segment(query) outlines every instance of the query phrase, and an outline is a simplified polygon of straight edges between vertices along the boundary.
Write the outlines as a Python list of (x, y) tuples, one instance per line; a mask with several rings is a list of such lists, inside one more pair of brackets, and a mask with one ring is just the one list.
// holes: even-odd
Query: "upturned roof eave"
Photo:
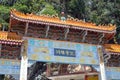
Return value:
[[(25, 15), (24, 13), (22, 13), (12, 10), (11, 13), (11, 17), (20, 21), (27, 22), (37, 23), (51, 25), (62, 27), (71, 28), (79, 29), (83, 30), (87, 30), (96, 32), (107, 33), (111, 33), (109, 34), (114, 33), (112, 34), (116, 33), (116, 29), (114, 25), (114, 27), (110, 26), (112, 27), (106, 27), (108, 28), (99, 26), (95, 27), (96, 26), (92, 27), (84, 25), (85, 24), (89, 24), (87, 23), (86, 22), (81, 25), (77, 25), (77, 27), (74, 22), (74, 24), (70, 23), (69, 24), (66, 22), (61, 21), (63, 22), (60, 21), (58, 22), (52, 20), (48, 20), (44, 19), (45, 20), (38, 18), (40, 17), (37, 18), (32, 18), (35, 16), (36, 17), (36, 15), (32, 16), (31, 17), (29, 13), (29, 15)], [(20, 15), (21, 14), (23, 15), (25, 16), (24, 17)], [(19, 14), (17, 14), (18, 12)]]
[(55, 26), (63, 27), (67, 28), (71, 28), (83, 30), (87, 30), (90, 31), (103, 33), (114, 34), (116, 33), (116, 29), (114, 30), (105, 30), (97, 29), (86, 27), (80, 26), (68, 25), (62, 24), (51, 22), (44, 21), (36, 20), (27, 19), (16, 16), (12, 14), (11, 17), (15, 19), (20, 21), (34, 23), (43, 24)]

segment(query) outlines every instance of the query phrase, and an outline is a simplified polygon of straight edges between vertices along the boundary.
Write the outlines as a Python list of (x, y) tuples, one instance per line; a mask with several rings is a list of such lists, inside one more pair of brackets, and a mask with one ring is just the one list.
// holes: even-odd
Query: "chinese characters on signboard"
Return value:
[(57, 56), (62, 56), (66, 57), (64, 56), (69, 57), (76, 57), (76, 55), (75, 50), (71, 50), (63, 49), (54, 48), (54, 55)]
[(99, 64), (98, 55), (97, 49), (97, 45), (83, 44), (78, 43), (66, 42), (62, 41), (46, 40), (42, 39), (40, 40), (39, 38), (39, 40), (31, 38), (28, 38), (28, 51), (26, 52), (28, 52), (27, 56), (28, 54), (28, 59), (31, 60), (35, 60), (49, 62), (54, 62), (67, 63), (71, 63), (86, 64), (93, 64), (97, 65)]

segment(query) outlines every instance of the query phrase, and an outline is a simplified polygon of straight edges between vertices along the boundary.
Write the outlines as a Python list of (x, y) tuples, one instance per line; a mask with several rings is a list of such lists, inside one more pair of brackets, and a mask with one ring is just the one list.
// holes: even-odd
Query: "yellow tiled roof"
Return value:
[(105, 44), (104, 46), (106, 51), (111, 52), (120, 53), (120, 45), (116, 44)]
[(74, 20), (76, 19), (72, 20), (66, 20), (65, 22), (60, 20), (60, 19), (56, 17), (44, 16), (46, 15), (42, 16), (44, 15), (37, 16), (39, 15), (27, 14), (25, 14), (17, 11), (15, 10), (11, 10), (11, 14), (15, 16), (16, 18), (23, 19), (24, 22), (24, 19), (30, 21), (30, 20), (37, 21), (47, 22), (57, 24), (65, 25), (68, 26), (66, 25), (79, 28), (86, 28), (98, 30), (113, 31), (117, 30), (116, 29), (116, 26), (114, 25), (105, 25), (107, 26), (100, 25), (96, 26), (94, 23), (86, 22), (79, 20)]
[(15, 33), (3, 31), (0, 31), (0, 40), (11, 41), (19, 42), (23, 42), (22, 37), (19, 36)]

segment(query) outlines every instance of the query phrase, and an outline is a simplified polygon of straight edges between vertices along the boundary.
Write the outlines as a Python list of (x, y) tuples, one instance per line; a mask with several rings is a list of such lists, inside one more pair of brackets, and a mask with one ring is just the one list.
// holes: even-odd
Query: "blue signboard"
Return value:
[(20, 74), (20, 61), (10, 60), (0, 59), (0, 74)]
[(28, 59), (31, 60), (43, 61), (48, 62), (54, 62), (67, 63), (71, 63), (86, 64), (96, 64), (94, 65), (98, 64), (97, 65), (99, 64), (99, 60), (97, 50), (97, 45), (84, 44), (76, 43), (62, 41), (46, 40), (42, 39), (38, 39), (28, 38), (28, 52), (27, 50), (28, 55)]
[(107, 80), (120, 80), (120, 67), (106, 67), (106, 72)]

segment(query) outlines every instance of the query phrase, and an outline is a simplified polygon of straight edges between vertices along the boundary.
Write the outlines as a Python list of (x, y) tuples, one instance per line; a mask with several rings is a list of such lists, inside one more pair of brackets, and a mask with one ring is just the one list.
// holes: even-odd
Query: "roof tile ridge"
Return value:
[[(63, 24), (70, 25), (71, 25), (75, 26), (73, 25), (77, 26), (81, 26), (87, 28), (91, 28), (105, 30), (112, 30), (110, 31), (115, 30), (116, 30), (116, 25), (110, 24), (107, 25), (103, 24), (96, 25), (95, 23), (89, 22), (88, 22), (81, 20), (75, 18), (75, 20), (73, 17), (69, 17), (68, 19), (67, 17), (66, 23)], [(11, 13), (21, 17), (25, 19), (38, 20), (46, 21), (51, 22), (63, 23), (64, 22), (59, 22), (59, 18), (60, 17), (55, 18), (57, 17), (53, 17), (49, 15), (36, 15), (32, 13), (28, 14), (29, 13), (25, 14), (23, 13), (16, 10), (17, 9), (12, 9), (14, 10), (11, 10)], [(57, 19), (58, 21), (56, 21)]]

